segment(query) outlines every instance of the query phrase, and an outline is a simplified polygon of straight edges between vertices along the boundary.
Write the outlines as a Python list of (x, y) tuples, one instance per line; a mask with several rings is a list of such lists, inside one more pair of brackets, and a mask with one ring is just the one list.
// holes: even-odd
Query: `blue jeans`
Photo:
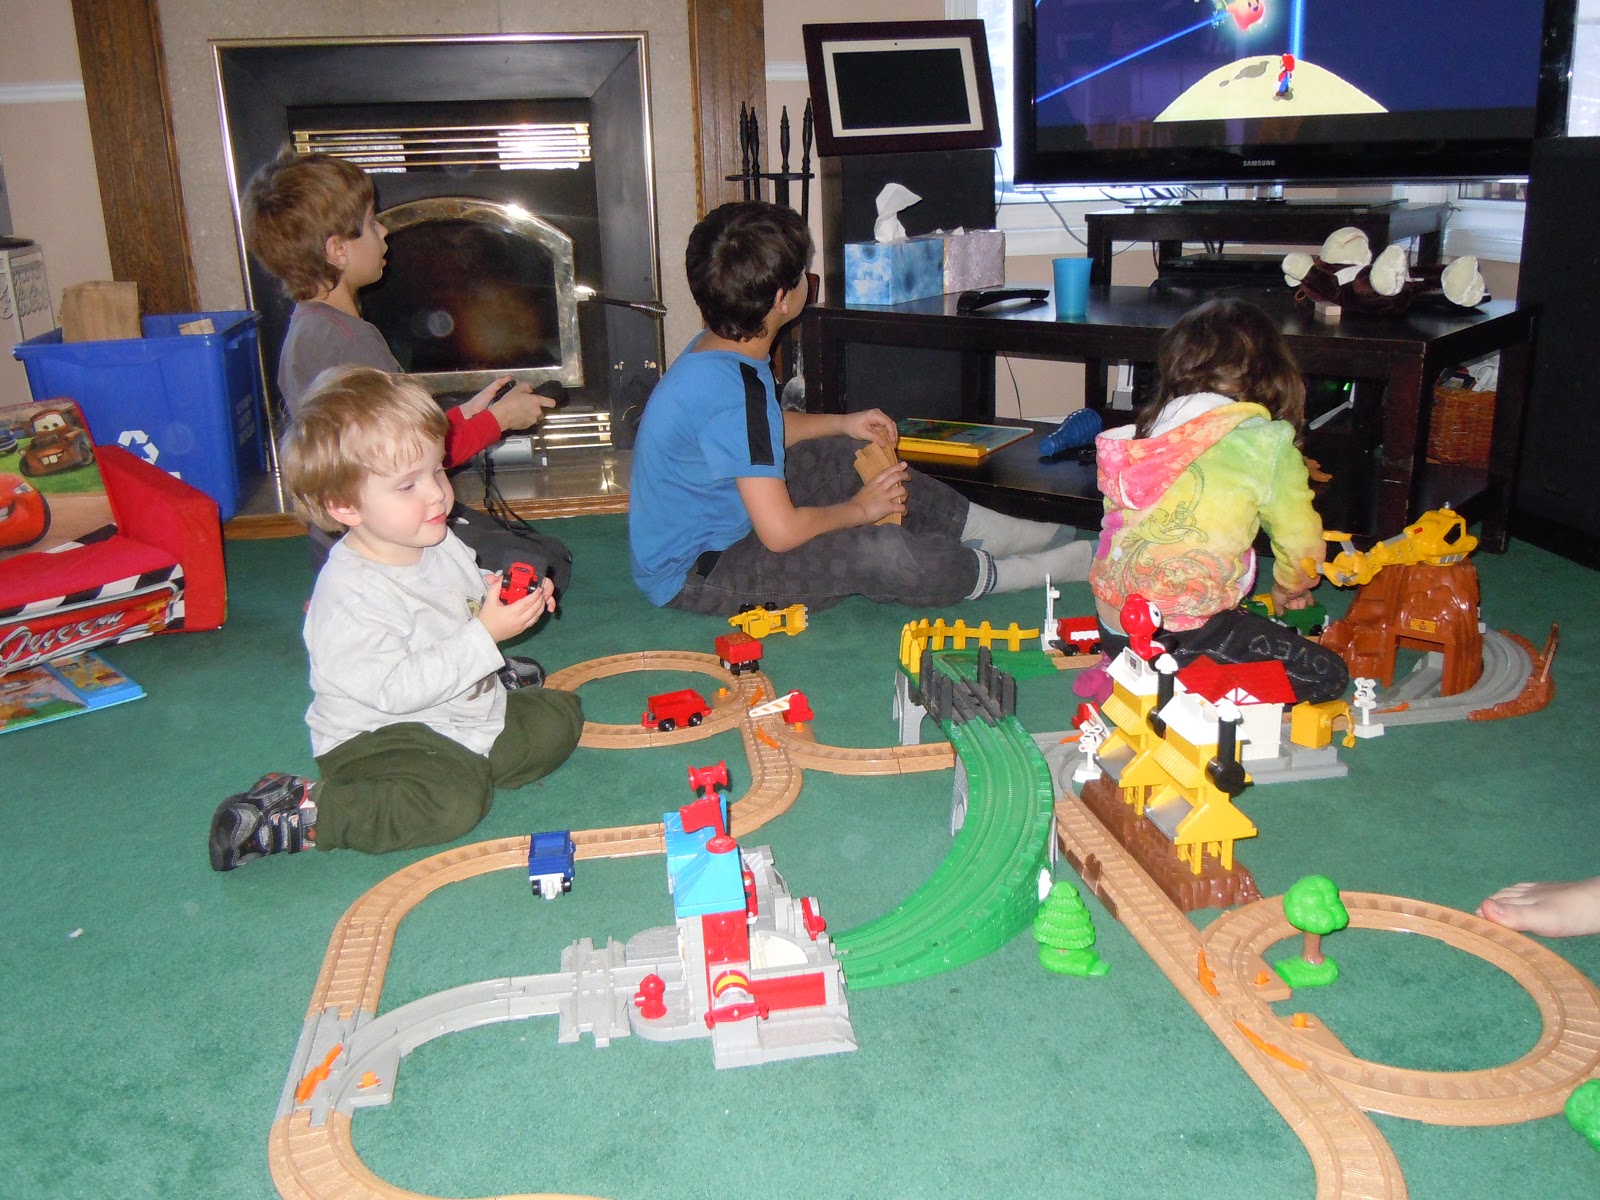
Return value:
[[(970, 504), (952, 488), (913, 469), (907, 479), (907, 512), (901, 525), (871, 525), (827, 532), (783, 554), (767, 550), (754, 532), (720, 552), (705, 555), (668, 606), (712, 615), (733, 615), (744, 605), (786, 606), (800, 602), (817, 611), (856, 594), (880, 602), (919, 606), (944, 606), (966, 598), (976, 586), (979, 559), (959, 542)], [(849, 501), (863, 486), (853, 460), (860, 442), (842, 436), (800, 441), (786, 450), (786, 484), (795, 507), (821, 507)]]

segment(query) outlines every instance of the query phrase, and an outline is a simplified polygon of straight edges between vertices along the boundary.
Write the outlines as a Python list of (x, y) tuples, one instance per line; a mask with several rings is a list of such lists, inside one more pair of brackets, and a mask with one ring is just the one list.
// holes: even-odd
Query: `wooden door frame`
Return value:
[(72, 0), (79, 54), (113, 278), (138, 283), (141, 310), (148, 313), (179, 313), (199, 311), (198, 288), (183, 205), (157, 0)]
[[(201, 306), (182, 194), (157, 0), (72, 0), (88, 115), (114, 279), (137, 282), (142, 310), (148, 313), (195, 312)], [(739, 194), (725, 177), (739, 171), (738, 114), (740, 103), (753, 103), (765, 127), (765, 65), (763, 0), (687, 0), (696, 143), (698, 213)]]

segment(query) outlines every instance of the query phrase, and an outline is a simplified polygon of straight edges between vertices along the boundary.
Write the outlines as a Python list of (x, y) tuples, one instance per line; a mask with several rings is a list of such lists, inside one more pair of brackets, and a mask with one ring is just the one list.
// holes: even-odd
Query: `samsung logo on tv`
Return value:
[(1262, 159), (1246, 159), (1242, 160), (1242, 165), (1249, 167), (1268, 167), (1275, 166), (1277, 160), (1272, 158), (1264, 158)]

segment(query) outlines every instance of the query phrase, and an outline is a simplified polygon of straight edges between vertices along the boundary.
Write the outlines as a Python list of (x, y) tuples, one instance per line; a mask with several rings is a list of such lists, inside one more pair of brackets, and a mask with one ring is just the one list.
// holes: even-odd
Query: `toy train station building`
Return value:
[(668, 879), (675, 909), (676, 936), (669, 962), (661, 930), (648, 931), (628, 943), (626, 958), (631, 967), (655, 957), (658, 967), (642, 980), (629, 1021), (636, 1034), (655, 1041), (710, 1036), (716, 1067), (730, 1067), (854, 1050), (856, 1046), (843, 993), (843, 978), (815, 898), (795, 899), (774, 867), (769, 847), (743, 851), (727, 832), (727, 803), (714, 793), (664, 817)]

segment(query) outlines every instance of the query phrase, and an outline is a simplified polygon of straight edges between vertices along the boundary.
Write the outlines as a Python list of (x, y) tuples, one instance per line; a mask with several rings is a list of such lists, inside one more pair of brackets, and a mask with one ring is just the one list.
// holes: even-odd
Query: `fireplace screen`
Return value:
[(381, 212), (378, 218), (389, 231), (387, 264), (383, 280), (363, 291), (363, 314), (379, 328), (405, 371), (425, 377), (434, 392), (474, 392), (507, 371), (532, 384), (554, 379), (572, 388), (583, 384), (572, 242), (563, 232), (517, 205), (457, 197), (439, 197), (410, 202)]
[[(371, 172), (389, 239), (384, 277), (361, 290), (361, 313), (376, 325), (402, 366), (438, 396), (468, 396), (506, 375), (530, 384), (561, 383), (569, 399), (530, 435), (547, 447), (566, 444), (566, 426), (583, 421), (605, 445), (614, 426), (625, 445), (664, 360), (645, 34), (575, 33), (416, 38), (290, 39), (215, 43), (224, 137), (236, 205), (253, 175), (285, 145), (344, 158)], [(247, 303), (261, 312), (260, 341), (270, 380), (289, 324), (293, 303), (243, 244)]]

